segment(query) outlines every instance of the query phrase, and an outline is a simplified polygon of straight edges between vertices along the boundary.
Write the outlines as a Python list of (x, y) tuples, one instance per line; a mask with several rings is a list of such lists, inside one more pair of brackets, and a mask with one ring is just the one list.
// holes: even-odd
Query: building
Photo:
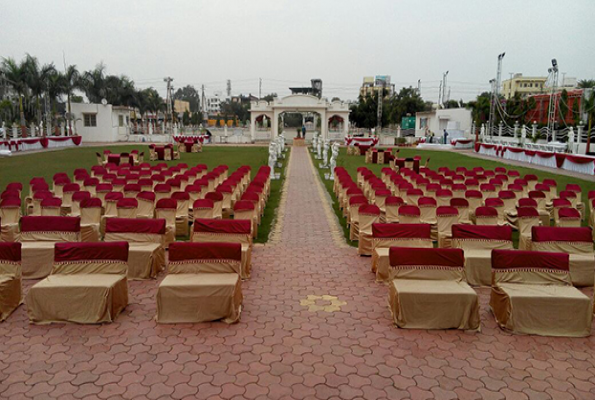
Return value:
[(376, 96), (376, 93), (384, 89), (385, 97), (388, 97), (392, 95), (394, 91), (394, 86), (390, 84), (391, 77), (387, 75), (378, 75), (374, 77), (372, 76), (364, 77), (362, 85), (360, 89), (360, 97), (372, 96)]
[(524, 97), (535, 94), (546, 93), (548, 90), (545, 85), (548, 77), (525, 77), (521, 74), (517, 73), (510, 79), (502, 81), (502, 95), (507, 99), (514, 97), (517, 93)]
[(236, 96), (232, 96), (231, 98), (231, 102), (235, 103), (246, 104), (250, 104), (251, 101), (259, 101), (258, 97), (257, 97), (250, 94), (248, 96), (242, 95)]
[(289, 88), (292, 94), (302, 94), (311, 95), (316, 97), (321, 98), (322, 94), (322, 79), (311, 79), (311, 86), (307, 87), (291, 87)]
[(184, 114), (186, 111), (191, 112), (190, 108), (190, 104), (188, 101), (175, 99), (177, 100), (174, 100), (174, 111), (180, 115)]
[(74, 132), (82, 137), (84, 142), (108, 142), (125, 141), (130, 133), (130, 125), (132, 108), (124, 106), (113, 106), (110, 104), (98, 104), (72, 103), (71, 108), (74, 119)]
[[(558, 91), (554, 95), (556, 103), (556, 108), (555, 113), (557, 122), (564, 125), (574, 125), (577, 121), (582, 119), (586, 120), (585, 110), (583, 108), (584, 101), (590, 96), (591, 90), (587, 89), (576, 89), (574, 90), (567, 90), (567, 98), (565, 101), (562, 95), (562, 91)], [(525, 117), (525, 123), (530, 124), (535, 122), (539, 124), (548, 124), (550, 98), (550, 94), (538, 94), (530, 97), (535, 100), (535, 107), (528, 111)], [(566, 109), (563, 123), (561, 112)], [(562, 110), (559, 106), (564, 102)]]
[(217, 94), (213, 95), (215, 96), (205, 97), (204, 101), (203, 112), (204, 114), (205, 112), (205, 116), (211, 114), (219, 114), (221, 110), (221, 96)]
[(446, 129), (449, 134), (449, 138), (468, 137), (471, 135), (472, 120), (471, 110), (464, 108), (454, 108), (450, 109), (440, 109), (424, 112), (420, 112), (416, 113), (415, 130), (415, 136), (420, 137), (429, 136), (432, 132), (437, 137), (441, 137)]

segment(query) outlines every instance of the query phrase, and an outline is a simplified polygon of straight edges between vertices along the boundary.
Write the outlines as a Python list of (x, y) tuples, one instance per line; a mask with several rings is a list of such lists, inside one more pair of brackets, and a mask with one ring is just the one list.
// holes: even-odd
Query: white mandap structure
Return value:
[(268, 102), (263, 100), (252, 102), (250, 111), (251, 115), (251, 140), (254, 141), (256, 137), (256, 120), (261, 116), (265, 116), (271, 120), (271, 138), (277, 136), (279, 130), (278, 124), (279, 116), (285, 112), (300, 113), (314, 112), (319, 114), (321, 118), (321, 135), (323, 139), (328, 139), (328, 124), (330, 119), (337, 116), (343, 119), (343, 128), (345, 136), (348, 134), (349, 124), (348, 125), (350, 109), (347, 103), (339, 101), (330, 102), (324, 98), (321, 99), (314, 96), (297, 94), (299, 95), (292, 95), (281, 98), (274, 98), (272, 102)]

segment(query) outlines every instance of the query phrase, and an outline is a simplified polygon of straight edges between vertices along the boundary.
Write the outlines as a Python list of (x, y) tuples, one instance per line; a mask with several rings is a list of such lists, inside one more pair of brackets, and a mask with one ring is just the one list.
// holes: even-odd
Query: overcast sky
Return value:
[(580, 79), (595, 78), (595, 0), (490, 0), (435, 0), (415, 1), (393, 0), (260, 0), (242, 1), (214, 0), (132, 1), (0, 0), (0, 57), (22, 58), (27, 53), (37, 56), (41, 62), (53, 62), (59, 67), (63, 66), (62, 55), (64, 51), (68, 64), (76, 64), (80, 70), (92, 69), (100, 60), (105, 63), (110, 74), (126, 74), (140, 87), (152, 86), (165, 94), (164, 76), (172, 76), (176, 88), (190, 83), (198, 88), (204, 83), (207, 94), (225, 90), (226, 80), (231, 80), (233, 94), (258, 94), (258, 80), (262, 77), (262, 93), (289, 94), (288, 86), (308, 85), (311, 78), (323, 79), (323, 96), (356, 99), (363, 76), (390, 75), (397, 88), (413, 85), (421, 78), (422, 96), (427, 100), (437, 101), (439, 81), (446, 70), (452, 99), (469, 99), (489, 88), (488, 81), (496, 75), (497, 55), (504, 51), (503, 80), (512, 72), (532, 76), (546, 76), (552, 58), (557, 58), (561, 72)]

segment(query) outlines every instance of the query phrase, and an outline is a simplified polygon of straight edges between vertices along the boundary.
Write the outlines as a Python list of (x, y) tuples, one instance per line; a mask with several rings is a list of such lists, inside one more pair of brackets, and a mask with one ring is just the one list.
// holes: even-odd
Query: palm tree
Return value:
[(46, 64), (40, 67), (40, 65), (36, 57), (27, 54), (25, 59), (26, 67), (26, 81), (31, 93), (35, 97), (36, 105), (36, 115), (37, 123), (40, 123), (42, 119), (41, 96), (47, 91), (47, 80), (50, 74), (54, 73), (56, 71), (53, 64)]
[(55, 71), (47, 77), (48, 97), (49, 98), (51, 114), (55, 123), (54, 126), (55, 130), (55, 134), (58, 135), (58, 121), (56, 117), (57, 111), (58, 111), (56, 106), (57, 100), (60, 96), (66, 93), (66, 87), (65, 82), (64, 75), (58, 71)]
[(75, 65), (69, 65), (66, 69), (63, 75), (63, 84), (67, 97), (67, 105), (68, 134), (72, 136), (72, 121), (71, 102), (71, 98), (73, 90), (80, 87), (81, 79), (79, 72)]
[(587, 79), (585, 80), (579, 80), (578, 84), (578, 88), (584, 88), (582, 89), (591, 88), (595, 88), (595, 79)]
[(92, 103), (100, 103), (102, 99), (106, 97), (107, 92), (106, 88), (105, 69), (105, 65), (101, 63), (96, 66), (94, 70), (86, 71), (81, 78), (81, 87), (88, 99)]
[(588, 117), (588, 121), (587, 138), (586, 152), (588, 153), (590, 152), (591, 136), (591, 132), (593, 125), (593, 120), (595, 117), (595, 88), (591, 90), (591, 95), (587, 97), (585, 95), (583, 109), (587, 113)]
[(23, 97), (27, 95), (29, 90), (26, 79), (27, 75), (27, 65), (26, 60), (21, 61), (21, 63), (16, 62), (13, 58), (4, 58), (2, 64), (2, 71), (6, 79), (16, 93), (19, 100), (20, 122), (22, 134), (23, 137), (27, 137), (26, 123), (23, 104)]
[(165, 105), (163, 100), (159, 94), (155, 89), (151, 87), (152, 88), (145, 89), (147, 98), (147, 109), (155, 113), (155, 123), (158, 119), (158, 112), (163, 109)]

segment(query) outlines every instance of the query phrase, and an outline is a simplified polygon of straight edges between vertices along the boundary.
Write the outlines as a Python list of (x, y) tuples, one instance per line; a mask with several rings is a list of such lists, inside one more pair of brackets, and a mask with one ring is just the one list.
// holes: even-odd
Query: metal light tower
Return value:
[(490, 83), (492, 83), (492, 94), (490, 108), (490, 112), (488, 124), (488, 131), (491, 137), (492, 135), (492, 131), (495, 124), (495, 116), (496, 102), (499, 101), (499, 90), (501, 81), (502, 65), (502, 61), (505, 55), (505, 51), (498, 56), (497, 76), (495, 80), (491, 80)]
[(443, 74), (442, 91), (442, 104), (444, 107), (444, 103), (448, 100), (446, 100), (446, 94), (447, 78), (449, 71), (447, 71)]
[(552, 68), (549, 68), (548, 71), (552, 80), (552, 84), (550, 94), (548, 114), (548, 137), (552, 136), (555, 125), (556, 120), (557, 104), (558, 97), (556, 96), (556, 92), (558, 80), (558, 75), (559, 71), (557, 61), (556, 59), (552, 59)]
[(171, 122), (173, 123), (173, 110), (171, 100), (172, 99), (171, 92), (171, 83), (174, 79), (170, 77), (165, 77), (163, 81), (167, 83), (166, 100), (167, 114), (165, 117), (165, 125), (167, 129), (167, 121), (168, 117), (171, 118)]

